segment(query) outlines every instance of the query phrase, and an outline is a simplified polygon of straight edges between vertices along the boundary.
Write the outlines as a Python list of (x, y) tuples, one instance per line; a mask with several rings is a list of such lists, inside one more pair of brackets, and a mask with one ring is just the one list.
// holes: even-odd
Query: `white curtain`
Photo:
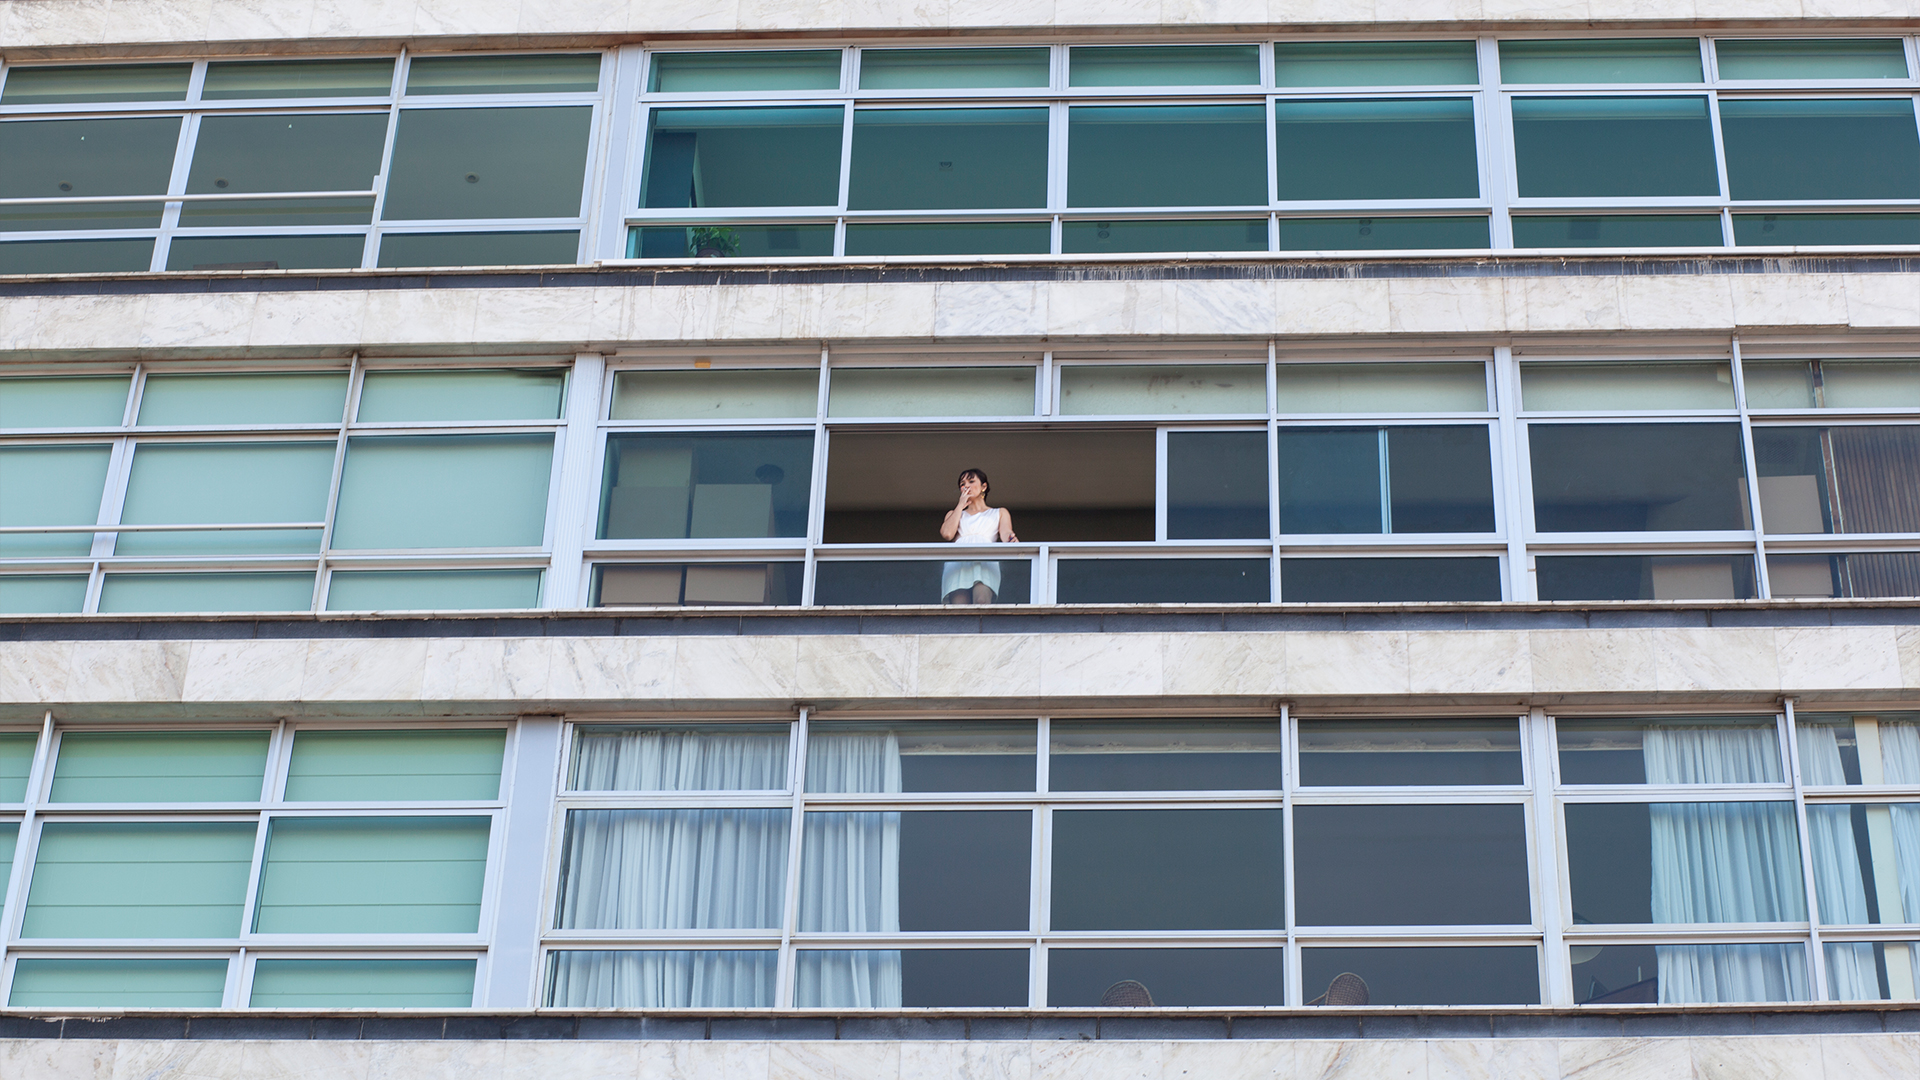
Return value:
[(1659, 1003), (1711, 1003), (1803, 1000), (1808, 996), (1805, 947), (1798, 944), (1659, 945), (1656, 949), (1659, 977)]
[(554, 953), (548, 1004), (559, 1007), (668, 1008), (737, 1008), (773, 1006), (778, 953), (772, 950), (738, 951), (567, 951)]
[(738, 732), (706, 730), (636, 730), (584, 728), (578, 736), (571, 788), (586, 791), (768, 790), (786, 788), (787, 734), (746, 728)]
[(897, 734), (891, 730), (866, 732), (833, 732), (809, 733), (805, 788), (809, 792), (838, 793), (896, 793), (902, 790), (900, 748)]
[[(1920, 803), (1891, 805), (1892, 830), (1904, 911), (1902, 921), (1920, 920)], [(1920, 724), (1883, 722), (1879, 726), (1885, 782), (1891, 785), (1920, 785)], [(1895, 921), (1883, 913), (1883, 920)]]
[[(899, 931), (900, 813), (884, 812), (812, 812), (805, 816), (798, 929), (804, 932), (873, 933)], [(901, 1003), (901, 960), (898, 950), (803, 952), (796, 970), (795, 1003), (823, 1007), (899, 1007)], [(891, 732), (825, 734), (809, 739), (807, 789), (838, 792), (896, 792), (901, 789), (898, 738)]]

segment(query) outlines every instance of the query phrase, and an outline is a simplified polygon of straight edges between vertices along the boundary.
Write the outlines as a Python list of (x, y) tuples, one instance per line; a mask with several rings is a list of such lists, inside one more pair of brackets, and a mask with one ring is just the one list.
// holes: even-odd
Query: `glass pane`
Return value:
[(1142, 603), (1266, 603), (1271, 598), (1270, 565), (1268, 559), (1061, 559), (1056, 564), (1056, 598), (1059, 603), (1121, 604)]
[(1281, 809), (1053, 810), (1052, 928), (1056, 930), (1211, 930), (1279, 928), (1284, 925), (1284, 848)]
[[(67, 195), (92, 197), (166, 192), (178, 141), (180, 116), (0, 122), (0, 198), (51, 198)], [(0, 229), (150, 228), (157, 225), (157, 204), (81, 205), (57, 208), (42, 206), (0, 209)]]
[(580, 236), (577, 231), (517, 231), (485, 233), (432, 233), (386, 234), (381, 238), (378, 257), (379, 267), (560, 265), (576, 263)]
[[(1480, 191), (1473, 103), (1468, 98), (1282, 101), (1275, 103), (1278, 191), (1279, 200), (1478, 198)], [(1419, 169), (1407, 169), (1409, 159), (1420, 161)]]
[(1798, 713), (1796, 723), (1803, 781), (1809, 786), (1920, 784), (1920, 713), (1885, 711), (1861, 714), (1831, 713)]
[[(1801, 409), (1817, 407), (1820, 403), (1816, 395), (1813, 363), (1804, 360), (1772, 361), (1743, 361), (1742, 379), (1746, 394), (1746, 403), (1750, 409)], [(1916, 379), (1916, 389), (1920, 391), (1920, 379)], [(1920, 375), (1920, 365), (1915, 366), (1916, 375)]]
[(904, 209), (1042, 207), (1046, 204), (1048, 117), (1045, 108), (995, 109), (860, 109), (854, 115), (848, 199), (849, 209)]
[(1703, 81), (1699, 41), (1690, 37), (1669, 39), (1517, 40), (1499, 42), (1502, 80), (1507, 85), (1558, 83), (1588, 84), (1637, 83), (1697, 83)]
[(1048, 1005), (1059, 1007), (1205, 1007), (1284, 1004), (1284, 951), (1276, 948), (1134, 948), (1078, 949), (1056, 948), (1048, 950)]
[(1824, 803), (1806, 807), (1816, 887), (1822, 925), (1904, 924), (1920, 920), (1920, 837), (1920, 803)]
[[(380, 168), (387, 126), (387, 113), (291, 114), (204, 117), (201, 122), (185, 190), (192, 194), (298, 191), (361, 191), (370, 189)], [(250, 201), (237, 203), (190, 202), (182, 205), (182, 226), (324, 225), (367, 224), (374, 204), (368, 200), (339, 199)]]
[(1317, 996), (1306, 1001), (1310, 1005), (1484, 1005), (1537, 1004), (1541, 1002), (1538, 952), (1535, 947), (1485, 946), (1475, 947), (1413, 948), (1385, 947), (1306, 948), (1301, 953), (1304, 993)]
[(1264, 414), (1266, 410), (1265, 369), (1258, 365), (1191, 365), (1103, 366), (1074, 364), (1060, 368), (1060, 412), (1066, 415), (1153, 415)]
[(1032, 416), (1034, 409), (1036, 368), (1028, 366), (1009, 367), (867, 368), (840, 368), (833, 371), (828, 415), (832, 417), (943, 416)]
[(1706, 98), (1688, 96), (1615, 98), (1517, 98), (1511, 101), (1520, 196), (1526, 197), (1612, 197), (1717, 195), (1720, 188)]
[(1516, 248), (1586, 247), (1646, 247), (1679, 246), (1719, 247), (1725, 244), (1720, 218), (1710, 214), (1694, 215), (1672, 214), (1650, 215), (1611, 214), (1607, 215), (1516, 215), (1511, 220)]
[(1279, 249), (1285, 251), (1462, 249), (1483, 249), (1490, 246), (1489, 220), (1481, 216), (1454, 216), (1447, 217), (1315, 218), (1280, 218), (1278, 225)]
[(569, 791), (600, 791), (786, 790), (790, 724), (728, 724), (702, 725), (596, 725), (577, 727), (574, 757), (568, 783)]
[(1878, 361), (1829, 361), (1820, 362), (1821, 399), (1819, 403), (1830, 408), (1879, 408), (1920, 406), (1920, 361), (1908, 360)]
[(498, 798), (506, 734), (504, 729), (464, 730), (333, 731), (303, 730), (295, 734), (284, 795), (286, 801), (369, 801), (492, 800)]
[(645, 435), (609, 437), (599, 529), (600, 538), (645, 538), (794, 537), (805, 536), (814, 440), (811, 432), (775, 434)]
[[(841, 107), (813, 107), (729, 109), (656, 109), (651, 112), (646, 171), (639, 205), (648, 208), (837, 205), (844, 112)], [(780, 163), (778, 170), (765, 167), (772, 160)]]
[(517, 570), (403, 571), (336, 571), (331, 575), (327, 596), (327, 611), (382, 611), (413, 610), (422, 611), (531, 609), (538, 606), (542, 574), (538, 569)]
[(1283, 752), (1280, 725), (1264, 720), (1124, 721), (1057, 720), (1052, 723), (1049, 749), (1050, 791), (1205, 790), (1278, 790), (1282, 785)]
[[(24, 801), (27, 784), (39, 738), (35, 733), (22, 731), (0, 733), (0, 803), (19, 803)], [(0, 850), (11, 865), (12, 849), (0, 840)]]
[(409, 63), (406, 94), (413, 95), (538, 93), (543, 92), (592, 92), (598, 89), (600, 58), (598, 54), (551, 54), (510, 56), (487, 55), (416, 58)]
[(1827, 428), (1799, 427), (1762, 427), (1753, 432), (1763, 527), (1770, 534), (1907, 532), (1920, 530), (1920, 503), (1912, 497), (1920, 484), (1920, 426), (1863, 426)]
[(65, 732), (61, 737), (49, 797), (52, 802), (115, 803), (154, 802), (259, 802), (269, 743), (267, 731), (243, 732), (175, 732), (153, 733), (115, 732)]
[[(0, 448), (0, 525), (13, 527), (87, 525), (97, 522), (111, 451), (106, 445), (57, 446), (21, 446)], [(94, 542), (92, 533), (30, 533), (26, 534), (0, 534), (0, 552), (10, 557), (46, 556), (85, 556)]]
[(803, 564), (797, 561), (765, 563), (668, 563), (597, 566), (592, 606), (798, 606), (801, 602)]
[(1680, 803), (1577, 803), (1564, 807), (1573, 922), (1604, 924), (1805, 922), (1807, 915), (1792, 802)]
[(377, 437), (349, 440), (332, 542), (335, 547), (371, 549), (422, 547), (537, 547), (543, 540), (553, 448), (552, 434)]
[(1499, 560), (1495, 558), (1356, 557), (1352, 558), (1282, 558), (1281, 563), (1281, 601), (1288, 603), (1389, 603), (1497, 601), (1503, 599)]
[(978, 223), (848, 224), (844, 254), (855, 256), (980, 254), (1047, 254), (1051, 248), (1051, 228), (1046, 222), (986, 222)]
[(1276, 392), (1280, 414), (1306, 414), (1396, 412), (1483, 412), (1488, 409), (1485, 364), (1475, 363), (1281, 364), (1276, 368)]
[(389, 59), (221, 61), (209, 63), (201, 100), (351, 97), (388, 97), (392, 85), (393, 61)]
[(291, 374), (245, 375), (154, 375), (145, 380), (137, 422), (140, 426), (307, 424), (338, 424), (343, 417), (348, 378), (345, 371)]
[[(1393, 457), (1383, 441), (1381, 429), (1357, 428), (1289, 428), (1278, 431), (1280, 529), (1283, 534), (1376, 533), (1393, 531), (1387, 518), (1392, 496), (1388, 490), (1389, 470), (1382, 467), (1383, 450)], [(1459, 464), (1471, 467), (1470, 459)]]
[(385, 220), (555, 217), (579, 217), (592, 108), (586, 106), (556, 108), (411, 109), (400, 112), (382, 214)]
[(1360, 720), (1304, 719), (1299, 722), (1300, 783), (1304, 786), (1464, 786), (1519, 785), (1523, 782), (1519, 728), (1514, 720)]
[[(1031, 812), (1015, 811), (810, 812), (805, 815), (798, 929), (804, 933), (1025, 931), (1030, 924)], [(868, 747), (847, 740), (843, 748), (858, 754)]]
[(1385, 429), (1388, 464), (1389, 531), (1396, 533), (1494, 532), (1495, 524), (1491, 455), (1487, 428), (1479, 426), (1455, 425), (1428, 427), (1396, 427)]
[(0, 575), (0, 614), (79, 613), (83, 607), (88, 582), (86, 575)]
[(1438, 85), (1479, 83), (1473, 41), (1398, 42), (1281, 42), (1275, 44), (1275, 81), (1281, 87)]
[(1753, 599), (1756, 595), (1753, 556), (1718, 555), (1682, 556), (1540, 556), (1535, 558), (1536, 584), (1541, 601), (1682, 600)]
[(254, 969), (249, 1005), (255, 1008), (470, 1008), (473, 1003), (476, 960), (468, 959), (260, 959)]
[(1608, 532), (1736, 530), (1750, 527), (1739, 428), (1734, 424), (1535, 424), (1529, 426), (1535, 522), (1541, 532)]
[(1049, 86), (1049, 54), (1046, 48), (970, 48), (962, 49), (863, 49), (860, 54), (859, 89), (876, 90), (911, 89), (1039, 88)]
[(1261, 251), (1267, 250), (1267, 219), (1245, 219), (1094, 221), (1068, 221), (1063, 224), (1063, 252), (1067, 254), (1111, 254), (1169, 252)]
[(222, 1004), (227, 976), (227, 958), (148, 959), (113, 958), (104, 959), (28, 957), (16, 962), (8, 1005), (17, 1008), (133, 1008), (212, 1009)]
[[(560, 929), (777, 929), (781, 926), (791, 810), (784, 809), (619, 809), (568, 811), (563, 847), (555, 926)], [(660, 867), (657, 873), (636, 876), (630, 870), (639, 864)]]
[(1730, 195), (1737, 200), (1844, 199), (1910, 199), (1920, 194), (1920, 135), (1911, 98), (1724, 101), (1720, 111)]
[(289, 573), (215, 573), (107, 574), (97, 610), (104, 613), (182, 612), (191, 613), (306, 611), (312, 607), (314, 576), (312, 571)]
[(739, 224), (720, 226), (675, 226), (637, 227), (629, 230), (627, 258), (690, 258), (746, 257), (753, 258), (820, 257), (833, 255), (834, 228), (831, 224), (815, 225), (762, 225)]
[[(150, 268), (152, 240), (81, 240), (77, 241), (32, 241), (7, 244), (9, 263), (23, 268), (8, 272), (102, 272), (116, 270), (143, 271)], [(0, 231), (38, 232), (43, 231), (157, 229), (163, 204), (157, 202), (114, 202), (92, 204), (66, 203), (0, 206)], [(136, 259), (135, 249), (147, 252), (147, 258)], [(0, 145), (8, 132), (0, 127)]]
[(650, 58), (649, 92), (692, 93), (742, 91), (837, 90), (840, 86), (841, 50), (821, 50), (690, 53), (654, 53)]
[[(0, 274), (55, 274), (113, 272), (141, 272), (150, 269), (154, 242), (151, 238), (119, 240), (33, 241), (0, 243)], [(153, 224), (157, 224), (158, 217), (156, 209)]]
[[(1032, 563), (1030, 557), (1001, 560), (953, 560), (823, 561), (816, 563), (815, 604), (832, 606), (885, 606), (946, 603), (1018, 604), (1031, 602)], [(981, 599), (980, 587), (986, 588), (988, 599)], [(956, 592), (969, 598), (955, 598)]]
[(1210, 86), (1257, 85), (1260, 81), (1258, 47), (1253, 45), (1221, 45), (1213, 46), (1075, 46), (1069, 52), (1069, 85), (1076, 87), (1129, 86)]
[(1486, 805), (1299, 806), (1294, 809), (1293, 830), (1297, 922), (1304, 926), (1524, 924), (1532, 921), (1524, 807), (1516, 804)]
[(1033, 791), (1035, 786), (1036, 733), (1033, 722), (908, 723), (829, 721), (810, 724), (806, 790), (812, 792)]
[[(1258, 105), (1198, 105), (1190, 106), (1072, 106), (1068, 112), (1068, 205), (1079, 207), (1264, 205), (1267, 200), (1265, 110)], [(1206, 169), (1196, 171), (1190, 163), (1206, 161)]]
[(480, 902), (487, 860), (490, 817), (397, 817), (315, 818), (281, 817), (272, 820), (262, 870), (254, 931), (260, 933), (373, 934), (414, 933), (475, 933), (479, 928)]
[(1621, 784), (1784, 783), (1774, 720), (1770, 717), (1690, 717), (1683, 719), (1558, 719), (1560, 779), (1563, 784)]
[(1265, 431), (1167, 433), (1167, 535), (1169, 539), (1264, 538), (1270, 535), (1268, 504), (1267, 440)]
[(1770, 555), (1767, 562), (1771, 595), (1775, 598), (1884, 598), (1920, 596), (1920, 553), (1901, 552), (1887, 553), (1854, 552), (1841, 554), (1793, 555)]
[(1522, 409), (1533, 411), (1734, 409), (1731, 367), (1728, 362), (1663, 362), (1642, 364), (1586, 364), (1530, 363), (1521, 365)]
[(1717, 39), (1715, 49), (1719, 73), (1723, 80), (1760, 79), (1789, 80), (1812, 79), (1906, 79), (1907, 65), (1902, 42), (1896, 38), (1876, 39), (1795, 39), (1781, 40), (1749, 39)]
[(1863, 246), (1870, 245), (1906, 245), (1920, 243), (1920, 215), (1892, 213), (1736, 214), (1732, 215), (1735, 243), (1740, 246), (1829, 245)]
[(1582, 1004), (1686, 1004), (1808, 1000), (1808, 983), (1805, 945), (1792, 944), (1652, 945), (1627, 944), (1575, 945), (1571, 948), (1576, 997)]
[(191, 74), (191, 64), (126, 64), (59, 66), (10, 66), (5, 73), (4, 92), (0, 92), (0, 105), (35, 105), (135, 101), (179, 101), (185, 98)]
[(257, 825), (247, 822), (51, 822), (43, 824), (21, 934), (29, 938), (232, 938), (239, 932)]
[(359, 422), (550, 419), (559, 418), (566, 378), (564, 370), (493, 370), (447, 372), (379, 371), (365, 374), (357, 415)]
[(1025, 1007), (1028, 1003), (1029, 952), (1025, 949), (909, 949), (905, 950), (801, 950), (796, 954), (795, 999), (796, 1007), (874, 1008), (977, 1007)]
[(710, 951), (653, 950), (588, 951), (566, 950), (550, 952), (546, 1004), (556, 1008), (768, 1008), (774, 1006), (778, 952), (771, 950)]
[(359, 235), (323, 236), (193, 237), (176, 236), (169, 245), (167, 270), (334, 269), (359, 267), (363, 260), (365, 238)]
[(623, 371), (615, 375), (610, 419), (673, 419), (698, 420), (743, 418), (812, 417), (816, 412), (820, 377), (816, 368), (746, 370), (722, 369), (641, 371)]
[[(331, 441), (300, 443), (141, 443), (133, 458), (121, 520), (127, 525), (304, 522), (319, 523), (325, 516), (336, 445)], [(318, 552), (321, 534), (318, 527), (305, 530), (133, 531), (120, 534), (115, 550), (120, 555), (247, 554)]]
[(1920, 942), (1829, 942), (1824, 944), (1829, 997), (1839, 1001), (1890, 1000), (1896, 997), (1890, 984), (1897, 980), (1902, 990), (1920, 983), (1920, 963)]
[(0, 428), (121, 426), (131, 378), (124, 376), (70, 378), (8, 378), (0, 381)]

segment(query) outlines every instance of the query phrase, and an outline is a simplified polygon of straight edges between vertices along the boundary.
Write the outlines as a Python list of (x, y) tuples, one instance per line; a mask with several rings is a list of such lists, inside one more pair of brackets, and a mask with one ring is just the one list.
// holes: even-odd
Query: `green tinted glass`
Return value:
[[(16, 803), (23, 802), (39, 737), (30, 732), (0, 732), (0, 802)], [(13, 833), (8, 833), (0, 842), (0, 850), (11, 863)]]
[(992, 254), (1047, 254), (1051, 247), (1051, 227), (1046, 221), (1031, 222), (986, 222), (978, 223), (848, 224), (844, 254), (853, 256)]
[(1268, 248), (1268, 222), (1262, 219), (1245, 219), (1110, 221), (1070, 221), (1063, 224), (1062, 251), (1069, 254), (1112, 254), (1166, 252), (1262, 251)]
[(238, 935), (257, 828), (253, 822), (51, 822), (43, 825), (21, 933), (29, 938), (226, 938)]
[[(25, 446), (0, 448), (0, 526), (89, 525), (97, 521), (112, 449), (104, 445)], [(52, 533), (0, 534), (0, 553), (9, 556), (64, 556), (87, 555), (94, 539), (91, 533)]]
[(1282, 218), (1279, 222), (1279, 250), (1373, 250), (1482, 249), (1490, 246), (1488, 219), (1478, 215), (1451, 217), (1308, 218)]
[(864, 109), (855, 111), (848, 200), (851, 209), (960, 209), (1046, 206), (1048, 118), (1044, 108), (1012, 109)]
[[(127, 525), (319, 522), (324, 518), (335, 453), (333, 441), (291, 443), (142, 443), (136, 448), (121, 519)], [(301, 530), (131, 531), (121, 533), (114, 551), (121, 555), (276, 554), (318, 552), (321, 536), (319, 527)]]
[[(1257, 105), (1203, 105), (1199, 106), (1075, 106), (1069, 109), (1068, 205), (1076, 206), (1189, 206), (1266, 204), (1266, 158), (1265, 109)], [(1206, 162), (1205, 169), (1194, 169), (1194, 162)]]
[(812, 368), (784, 369), (718, 369), (627, 371), (615, 374), (611, 419), (711, 419), (811, 417), (817, 412), (820, 372)]
[(260, 959), (255, 965), (249, 1004), (255, 1008), (465, 1008), (472, 1006), (476, 963), (473, 959)]
[(257, 933), (473, 933), (477, 931), (491, 820), (485, 817), (382, 817), (326, 818), (280, 817), (271, 824), (254, 928)]
[(651, 56), (648, 89), (653, 92), (680, 93), (742, 91), (836, 90), (840, 87), (841, 51), (825, 50), (725, 52), (703, 53), (656, 53)]
[(548, 489), (552, 468), (553, 438), (552, 434), (373, 437), (350, 440), (341, 486), (332, 545), (343, 549), (376, 549), (431, 547), (538, 547), (544, 535)]
[(471, 570), (467, 571), (337, 571), (331, 576), (327, 604), (327, 610), (406, 610), (423, 611), (519, 609), (537, 607), (542, 574), (537, 570)]
[(1502, 80), (1507, 85), (1559, 83), (1572, 84), (1697, 83), (1703, 79), (1699, 41), (1689, 38), (1668, 39), (1622, 39), (1543, 41), (1502, 41), (1499, 46)]
[[(369, 191), (381, 166), (388, 116), (384, 113), (292, 114), (204, 117), (201, 122), (185, 190), (190, 194), (251, 193), (287, 191)], [(300, 199), (233, 202), (190, 202), (183, 205), (180, 222), (187, 226), (348, 225), (369, 223), (373, 207), (371, 196), (364, 199)]]
[[(1278, 192), (1280, 200), (1477, 198), (1480, 192), (1474, 113), (1470, 98), (1343, 101), (1283, 101), (1275, 104)], [(1420, 169), (1406, 168), (1408, 160), (1420, 161)]]
[(566, 376), (563, 370), (499, 370), (463, 371), (378, 371), (365, 374), (357, 416), (359, 422), (485, 420), (550, 420), (559, 417)]
[(860, 89), (902, 89), (1039, 88), (1049, 85), (1049, 54), (1046, 48), (982, 48), (974, 49), (862, 49), (860, 56)]
[(1730, 195), (1736, 200), (1863, 199), (1911, 199), (1920, 195), (1920, 137), (1911, 98), (1722, 101), (1720, 112)]
[(574, 106), (555, 108), (408, 109), (399, 114), (382, 216), (386, 220), (577, 217), (581, 212), (591, 107)]
[(1810, 79), (1906, 79), (1907, 65), (1903, 43), (1897, 38), (1876, 39), (1764, 40), (1716, 39), (1715, 50), (1720, 78), (1727, 80), (1766, 79), (1789, 80)]
[(809, 257), (827, 256), (833, 253), (834, 227), (830, 225), (762, 225), (742, 224), (646, 227), (630, 229), (627, 258), (747, 257), (752, 258)]
[[(661, 109), (652, 111), (641, 205), (648, 208), (835, 205), (838, 200), (844, 110), (835, 107), (720, 109)], [(768, 162), (779, 162), (779, 168), (767, 168)]]
[(321, 236), (261, 236), (175, 237), (169, 244), (167, 270), (267, 270), (356, 268), (362, 265), (366, 239), (360, 235), (325, 235)]
[(313, 571), (293, 573), (230, 573), (108, 574), (104, 581), (98, 611), (118, 613), (170, 612), (254, 612), (305, 611), (311, 607), (314, 579)]
[(348, 378), (346, 372), (317, 372), (285, 375), (172, 375), (148, 377), (143, 390), (137, 423), (143, 426), (300, 424), (338, 424), (343, 417)]
[(88, 580), (85, 574), (77, 575), (0, 575), (0, 614), (30, 614), (77, 613), (83, 609)]
[(190, 80), (191, 64), (175, 64), (140, 64), (10, 67), (5, 73), (4, 87), (0, 89), (0, 105), (66, 104), (117, 101), (184, 101)]
[(1258, 85), (1260, 77), (1257, 45), (1225, 45), (1211, 46), (1075, 46), (1069, 52), (1069, 85), (1077, 87), (1112, 86), (1225, 86)]
[(985, 367), (895, 368), (840, 368), (833, 373), (828, 415), (838, 417), (931, 416), (1013, 416), (1034, 414), (1035, 368), (1027, 366)]
[(1605, 197), (1715, 195), (1720, 190), (1706, 97), (1685, 96), (1625, 98), (1517, 98), (1511, 101), (1520, 195), (1528, 197)]
[(17, 961), (8, 1004), (17, 1008), (152, 1008), (191, 1009), (218, 1008), (223, 1002), (228, 964), (226, 958), (142, 959), (120, 958), (31, 958)]
[(119, 426), (123, 420), (130, 379), (126, 376), (72, 378), (0, 378), (0, 428)]
[(1436, 41), (1428, 42), (1282, 42), (1275, 45), (1275, 85), (1286, 87), (1348, 86), (1387, 86), (1476, 84), (1479, 80), (1473, 41)]
[(1483, 363), (1282, 363), (1276, 369), (1276, 399), (1280, 414), (1400, 413), (1419, 412), (1482, 412), (1488, 410), (1486, 369)]
[(1723, 246), (1721, 219), (1716, 214), (1693, 214), (1643, 215), (1621, 214), (1617, 215), (1517, 215), (1512, 218), (1513, 242), (1517, 248), (1598, 247)]
[[(143, 272), (151, 268), (154, 239), (145, 238), (61, 241), (32, 241), (0, 243), (0, 274), (54, 274)], [(156, 208), (151, 224), (158, 225), (158, 213)]]
[(598, 88), (600, 57), (596, 54), (560, 54), (556, 55), (416, 57), (409, 64), (406, 93), (410, 95), (503, 94), (550, 92), (593, 92)]
[(431, 233), (385, 234), (379, 246), (378, 265), (383, 267), (557, 265), (575, 263), (578, 257), (579, 235), (578, 231), (518, 231), (486, 233)]
[(1732, 215), (1735, 243), (1740, 246), (1797, 245), (1813, 246), (1828, 245), (1903, 245), (1920, 244), (1920, 215), (1895, 213), (1736, 214)]
[(360, 801), (491, 800), (498, 797), (506, 732), (503, 728), (470, 730), (334, 731), (300, 730), (294, 740), (284, 798), (288, 801)]
[(1529, 411), (1554, 411), (1732, 409), (1735, 405), (1730, 364), (1723, 362), (1668, 361), (1654, 364), (1622, 363), (1527, 363), (1521, 369), (1522, 409)]
[[(179, 137), (180, 117), (160, 117), (0, 122), (0, 198), (56, 198), (66, 195), (91, 197), (165, 193)], [(158, 225), (158, 204), (111, 203), (0, 207), (0, 230), (151, 228)]]
[(1060, 369), (1060, 412), (1065, 415), (1249, 414), (1266, 412), (1266, 380), (1264, 367), (1257, 365), (1139, 365), (1115, 366), (1075, 364)]
[(51, 802), (258, 802), (270, 739), (265, 731), (240, 732), (67, 732), (61, 736), (49, 797)]
[(19, 824), (15, 822), (0, 823), (0, 900), (4, 900), (7, 887), (6, 883), (10, 878), (18, 838)]
[(210, 62), (201, 95), (202, 100), (338, 97), (385, 97), (391, 92), (393, 63), (391, 59), (295, 60)]

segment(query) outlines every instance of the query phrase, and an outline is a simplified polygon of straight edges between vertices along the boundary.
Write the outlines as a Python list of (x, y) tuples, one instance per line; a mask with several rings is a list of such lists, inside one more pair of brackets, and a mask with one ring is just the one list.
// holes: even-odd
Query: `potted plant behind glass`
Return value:
[(696, 257), (733, 257), (739, 254), (740, 244), (738, 235), (734, 229), (726, 227), (705, 226), (689, 229), (689, 251)]

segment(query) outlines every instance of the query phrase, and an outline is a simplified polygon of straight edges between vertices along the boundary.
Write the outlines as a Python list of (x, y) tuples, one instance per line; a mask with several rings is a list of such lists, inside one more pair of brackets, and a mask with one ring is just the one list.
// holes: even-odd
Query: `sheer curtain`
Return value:
[[(1650, 806), (1652, 861), (1652, 920), (1657, 923), (1747, 923), (1800, 921), (1806, 918), (1796, 826), (1791, 803), (1736, 802), (1732, 803), (1657, 803)], [(1791, 1000), (1806, 997), (1806, 960), (1804, 947), (1763, 944), (1657, 946), (1656, 950), (1661, 1003)], [(1648, 784), (1779, 783), (1783, 774), (1772, 729), (1712, 726), (1693, 728), (1648, 728), (1642, 739)]]
[(548, 1004), (563, 1007), (671, 1008), (732, 1008), (773, 1006), (778, 953), (772, 950), (740, 951), (566, 951), (554, 953)]
[[(1920, 920), (1920, 804), (1905, 803), (1891, 805), (1892, 830), (1905, 920)], [(1920, 725), (1882, 721), (1879, 727), (1885, 781), (1890, 785), (1920, 785)], [(1920, 970), (1920, 958), (1916, 958), (1916, 968)]]
[[(798, 929), (804, 932), (899, 932), (900, 813), (884, 812), (811, 812), (805, 816)], [(795, 1000), (797, 1005), (829, 1007), (899, 1007), (902, 999), (901, 959), (899, 950), (807, 951), (796, 968)], [(898, 738), (891, 732), (826, 734), (809, 739), (807, 788), (812, 791), (875, 793), (899, 792), (901, 785)]]
[(578, 735), (571, 786), (574, 791), (619, 791), (778, 790), (786, 787), (787, 733), (746, 728), (738, 732), (707, 730), (595, 730), (587, 727)]
[[(1868, 922), (1867, 897), (1856, 850), (1850, 806), (1833, 804), (1809, 804), (1807, 812), (1816, 889), (1823, 925), (1854, 925)], [(1872, 943), (1830, 943), (1826, 944), (1827, 976), (1830, 995), (1840, 1000), (1872, 1000), (1880, 998), (1874, 950)], [(1839, 786), (1847, 784), (1838, 741), (1838, 728), (1827, 724), (1809, 724), (1798, 727), (1803, 782), (1809, 786)]]

